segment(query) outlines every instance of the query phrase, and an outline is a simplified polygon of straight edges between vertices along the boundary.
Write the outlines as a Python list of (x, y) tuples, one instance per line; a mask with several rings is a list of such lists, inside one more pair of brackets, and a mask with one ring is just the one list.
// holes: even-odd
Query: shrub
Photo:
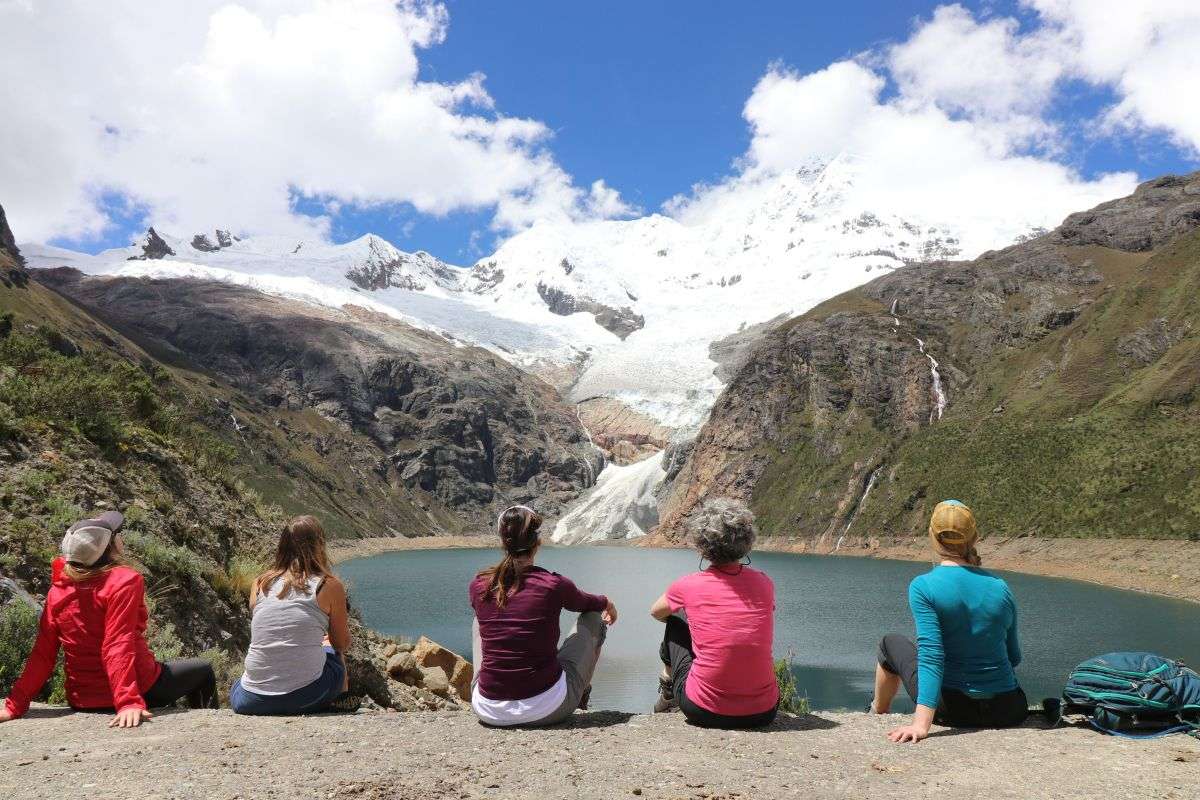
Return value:
[(164, 422), (158, 418), (162, 409), (154, 379), (136, 365), (103, 352), (72, 354), (69, 341), (55, 330), (42, 326), (36, 336), (16, 333), (0, 340), (0, 364), (15, 368), (14, 374), (0, 385), (0, 400), (12, 408), (15, 415), (73, 428), (102, 449), (112, 449), (125, 438), (125, 426), (133, 422), (160, 431)]
[(51, 495), (45, 499), (44, 506), (49, 514), (48, 529), (54, 533), (63, 532), (74, 523), (84, 517), (84, 510), (77, 505), (68, 501), (57, 495)]
[(232, 558), (224, 570), (215, 572), (211, 577), (211, 582), (215, 590), (223, 594), (230, 599), (245, 603), (248, 599), (255, 579), (264, 569), (262, 564), (259, 560), (245, 556), (239, 555)]
[(244, 666), (242, 658), (237, 654), (232, 654), (218, 648), (212, 648), (200, 653), (198, 657), (209, 661), (214, 670), (219, 695), (223, 704), (228, 705), (229, 699), (228, 694), (233, 682), (243, 674)]
[(205, 571), (199, 557), (186, 548), (163, 541), (153, 536), (135, 531), (126, 531), (124, 538), (133, 558), (142, 565), (150, 578), (158, 580), (175, 577), (190, 581), (201, 580)]
[(775, 663), (775, 672), (780, 694), (779, 710), (787, 713), (801, 715), (810, 713), (811, 709), (808, 697), (800, 695), (794, 672), (792, 655), (790, 654), (786, 657), (777, 659)]
[(19, 419), (14, 409), (8, 404), (0, 401), (0, 443), (9, 441), (18, 438), (22, 432)]
[[(39, 624), (38, 611), (20, 600), (0, 606), (0, 696), (6, 696), (23, 670), (37, 635)], [(62, 654), (60, 652), (54, 672), (39, 696), (56, 705), (66, 705), (65, 674)]]
[(38, 628), (38, 612), (24, 602), (14, 601), (0, 607), (0, 696), (6, 696), (21, 672), (35, 640)]
[(146, 642), (155, 658), (159, 661), (171, 661), (184, 655), (184, 643), (180, 642), (178, 633), (175, 633), (175, 623), (159, 620), (155, 614), (158, 599), (153, 593), (146, 597), (146, 608), (150, 613), (150, 619), (146, 624)]

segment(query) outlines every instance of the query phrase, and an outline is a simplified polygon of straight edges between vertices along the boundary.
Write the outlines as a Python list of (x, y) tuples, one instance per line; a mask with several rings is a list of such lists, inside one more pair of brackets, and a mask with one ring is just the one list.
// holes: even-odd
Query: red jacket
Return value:
[(81, 709), (110, 708), (146, 708), (143, 695), (158, 679), (161, 669), (145, 641), (148, 613), (144, 598), (144, 581), (139, 573), (127, 567), (116, 567), (86, 581), (76, 582), (63, 573), (64, 559), (56, 558), (52, 567), (52, 585), (47, 595), (36, 642), (25, 668), (6, 701), (7, 710), (15, 717), (22, 716), (54, 670), (60, 644), (65, 653), (66, 693), (70, 706)]

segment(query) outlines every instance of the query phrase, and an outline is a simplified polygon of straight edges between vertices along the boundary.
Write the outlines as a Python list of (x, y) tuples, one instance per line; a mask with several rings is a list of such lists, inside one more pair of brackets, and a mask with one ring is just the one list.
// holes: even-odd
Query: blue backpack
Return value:
[(1064, 689), (1062, 714), (1082, 714), (1092, 726), (1106, 733), (1139, 738), (1155, 737), (1185, 731), (1200, 737), (1200, 675), (1180, 662), (1143, 652), (1116, 652), (1084, 661), (1071, 673)]

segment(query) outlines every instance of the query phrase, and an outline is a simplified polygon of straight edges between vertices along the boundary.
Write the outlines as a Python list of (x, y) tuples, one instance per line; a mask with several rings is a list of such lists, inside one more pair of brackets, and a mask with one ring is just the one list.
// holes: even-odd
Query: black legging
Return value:
[(169, 706), (184, 697), (190, 709), (219, 708), (219, 702), (214, 671), (210, 663), (203, 659), (194, 658), (173, 660), (162, 664), (162, 670), (158, 679), (144, 695), (145, 702), (149, 708)]
[[(162, 663), (160, 676), (143, 695), (147, 708), (158, 708), (170, 706), (185, 698), (190, 709), (219, 708), (215, 674), (210, 663), (203, 659), (194, 658), (190, 659), (178, 659)], [(76, 709), (81, 711), (114, 713), (115, 708), (98, 708)]]
[(688, 698), (685, 691), (687, 677), (695, 658), (689, 626), (685, 618), (677, 613), (665, 619), (664, 639), (660, 648), (660, 658), (671, 670), (674, 697), (688, 722), (699, 727), (730, 729), (758, 728), (769, 724), (776, 718), (777, 706), (757, 714), (745, 716), (730, 716), (714, 713), (697, 705)]
[[(943, 687), (934, 720), (940, 725), (965, 728), (1002, 728), (1020, 726), (1028, 715), (1028, 701), (1022, 689), (1018, 688), (997, 694), (989, 698), (975, 698), (953, 689)], [(918, 655), (916, 646), (910, 638), (890, 633), (880, 643), (877, 660), (884, 670), (900, 677), (907, 693), (915, 703), (918, 696)]]

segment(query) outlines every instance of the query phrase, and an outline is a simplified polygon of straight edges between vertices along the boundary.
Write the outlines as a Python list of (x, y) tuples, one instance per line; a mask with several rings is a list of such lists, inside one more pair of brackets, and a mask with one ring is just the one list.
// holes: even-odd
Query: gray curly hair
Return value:
[(755, 541), (754, 515), (744, 502), (727, 498), (719, 498), (706, 501), (687, 522), (689, 542), (697, 549), (703, 558), (714, 564), (736, 563), (750, 553)]

